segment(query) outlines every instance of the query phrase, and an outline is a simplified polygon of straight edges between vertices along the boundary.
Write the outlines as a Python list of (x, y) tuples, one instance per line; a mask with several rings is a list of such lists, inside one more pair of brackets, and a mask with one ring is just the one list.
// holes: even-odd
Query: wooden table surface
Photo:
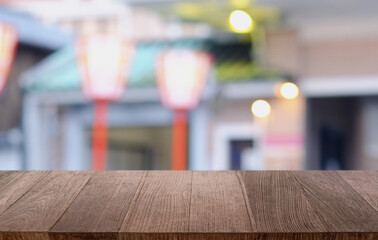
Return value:
[(190, 171), (5, 171), (0, 171), (0, 240), (13, 239), (140, 239), (292, 239), (378, 239), (378, 171)]

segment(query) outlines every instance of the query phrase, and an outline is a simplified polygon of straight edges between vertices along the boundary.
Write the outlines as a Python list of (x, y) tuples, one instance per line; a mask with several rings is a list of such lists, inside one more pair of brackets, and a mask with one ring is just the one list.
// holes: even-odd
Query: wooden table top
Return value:
[(378, 239), (378, 171), (96, 171), (0, 171), (0, 240), (13, 239), (32, 240), (43, 239), (168, 239), (307, 239)]

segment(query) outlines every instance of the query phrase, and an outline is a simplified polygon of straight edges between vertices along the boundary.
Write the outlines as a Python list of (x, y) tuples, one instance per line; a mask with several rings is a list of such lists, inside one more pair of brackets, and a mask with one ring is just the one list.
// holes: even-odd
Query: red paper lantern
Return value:
[(17, 45), (17, 33), (15, 29), (11, 26), (7, 24), (3, 23), (0, 23), (0, 94), (1, 94), (5, 87), (11, 70), (14, 59), (15, 54)]
[(189, 110), (195, 107), (200, 100), (203, 89), (211, 66), (212, 60), (211, 56), (207, 53), (185, 49), (172, 49), (174, 50), (169, 50), (162, 54), (158, 62), (158, 73), (157, 78), (162, 102), (167, 107), (171, 109)]
[(118, 100), (122, 97), (126, 87), (128, 73), (130, 69), (132, 56), (134, 51), (133, 44), (127, 41), (120, 36), (116, 35), (97, 34), (99, 35), (85, 36), (80, 39), (78, 45), (78, 55), (79, 65), (82, 76), (82, 86), (85, 96), (92, 100), (99, 101), (97, 100), (112, 101)]

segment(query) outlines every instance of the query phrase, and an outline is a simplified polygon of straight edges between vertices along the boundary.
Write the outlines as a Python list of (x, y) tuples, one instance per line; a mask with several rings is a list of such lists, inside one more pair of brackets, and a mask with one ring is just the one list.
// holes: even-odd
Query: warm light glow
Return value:
[(229, 19), (230, 24), (235, 31), (238, 32), (248, 32), (252, 30), (253, 26), (253, 21), (251, 17), (246, 12), (239, 10), (235, 10), (230, 14)]
[(270, 105), (267, 101), (263, 100), (257, 100), (252, 104), (251, 109), (252, 113), (257, 117), (263, 118), (268, 116), (270, 113), (271, 109)]
[(163, 103), (166, 107), (173, 109), (184, 109), (188, 110), (194, 108), (199, 102), (211, 65), (211, 58), (207, 53), (194, 51), (187, 49), (174, 49), (165, 51), (158, 60), (157, 69), (158, 76), (157, 77), (160, 95)]
[(5, 86), (7, 83), (9, 74), (12, 67), (12, 65), (14, 58), (17, 42), (17, 35), (16, 31), (12, 26), (2, 23), (0, 23), (0, 95), (3, 90), (4, 90)]
[(287, 99), (294, 99), (298, 96), (299, 92), (299, 90), (297, 86), (293, 83), (288, 82), (283, 84), (282, 84), (280, 88), (280, 92), (281, 96)]
[(116, 35), (99, 34), (97, 35), (85, 36), (80, 39), (77, 46), (78, 48), (78, 62), (79, 68), (82, 74), (82, 85), (85, 95), (92, 100), (106, 100), (111, 101), (118, 100), (122, 97), (126, 87), (127, 79), (131, 64), (134, 49), (133, 44), (127, 41), (123, 37)]

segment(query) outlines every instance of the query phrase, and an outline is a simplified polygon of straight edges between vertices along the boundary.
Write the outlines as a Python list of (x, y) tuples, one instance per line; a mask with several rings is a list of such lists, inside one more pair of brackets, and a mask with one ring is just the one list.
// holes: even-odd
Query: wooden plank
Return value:
[(127, 233), (123, 239), (132, 240), (377, 240), (378, 234), (374, 233)]
[(283, 233), (288, 232), (324, 232), (326, 229), (305, 197), (299, 185), (289, 173), (284, 171), (240, 171), (248, 198), (248, 202), (256, 222), (256, 232), (279, 232)]
[(298, 172), (290, 172), (300, 184), (308, 200), (323, 223), (330, 232), (378, 232), (378, 215), (376, 211), (348, 184), (335, 172), (327, 171), (296, 171)]
[(100, 233), (94, 232), (80, 232), (82, 233), (77, 232), (73, 233), (67, 232), (63, 232), (61, 233), (49, 233), (49, 239), (52, 240), (101, 240), (109, 240), (118, 239), (118, 233), (110, 232), (111, 233), (103, 232), (98, 232)]
[(0, 217), (0, 240), (39, 240), (50, 239), (59, 240), (104, 239), (143, 240), (158, 239), (192, 240), (196, 239), (245, 240), (249, 239), (268, 240), (310, 239), (343, 240), (378, 240), (378, 213), (374, 208), (377, 198), (377, 172), (333, 172), (311, 171), (298, 172), (282, 171), (237, 172), (233, 171), (198, 172), (180, 171), (152, 171), (148, 172), (128, 171), (76, 172), (63, 171), (43, 172), (0, 172), (0, 209), (4, 209)]
[(16, 171), (8, 171), (6, 172), (1, 172), (0, 175), (0, 215), (21, 197), (27, 192), (37, 183), (50, 172), (44, 171), (34, 171), (30, 172)]
[(120, 229), (120, 233), (125, 232), (158, 232), (162, 233), (167, 232), (184, 232), (188, 230), (189, 226), (189, 215), (190, 197), (192, 173), (185, 171), (150, 171), (145, 178), (143, 184), (138, 190), (135, 196), (124, 221)]
[[(378, 235), (375, 233), (124, 233), (126, 237), (122, 239), (133, 240), (302, 240), (306, 239), (311, 240), (376, 240)], [(60, 235), (56, 240), (65, 240), (69, 239), (76, 240), (91, 240), (93, 239), (108, 240), (109, 233), (67, 233), (64, 235)], [(47, 233), (5, 233), (2, 238), (0, 234), (0, 240), (35, 240), (48, 239)]]
[(378, 171), (337, 171), (338, 174), (355, 190), (378, 212)]
[(46, 232), (42, 233), (32, 232), (0, 232), (0, 240), (49, 240), (48, 233)]
[[(119, 229), (128, 211), (129, 207), (143, 176), (145, 173), (141, 171), (113, 171), (109, 172), (103, 171), (99, 171), (94, 174), (74, 201), (54, 227), (50, 231), (50, 236), (54, 239), (72, 239), (61, 233), (69, 232), (72, 233), (93, 233), (98, 232), (107, 234), (96, 235), (92, 235), (92, 239), (97, 238), (115, 239)], [(72, 234), (71, 237), (81, 236), (77, 234)]]
[(29, 231), (34, 232), (47, 232), (58, 220), (66, 210), (87, 182), (92, 173), (93, 172), (78, 172), (54, 171), (51, 172), (28, 192), (9, 208), (0, 216), (0, 232), (25, 232)]
[(253, 231), (251, 221), (246, 204), (239, 178), (236, 171), (216, 171), (212, 172), (208, 171), (198, 171), (193, 172), (192, 195), (190, 211), (190, 232), (246, 232)]

